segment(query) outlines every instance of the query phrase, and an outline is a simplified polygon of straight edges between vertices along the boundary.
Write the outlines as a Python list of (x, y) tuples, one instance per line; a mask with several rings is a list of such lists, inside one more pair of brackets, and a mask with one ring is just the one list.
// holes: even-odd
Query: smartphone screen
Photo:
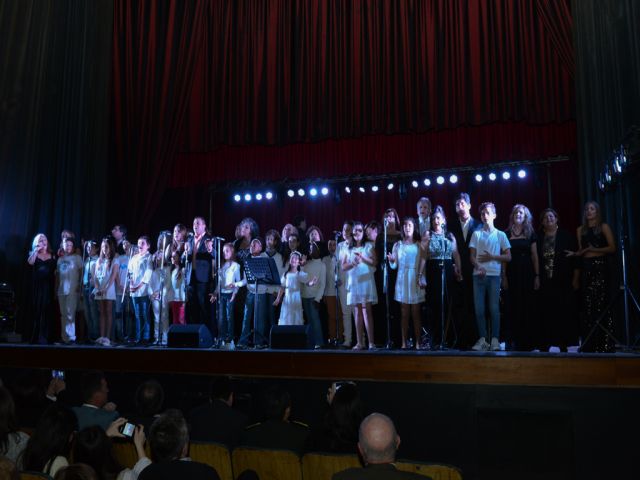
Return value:
[(128, 437), (132, 437), (134, 433), (135, 427), (135, 425), (131, 423), (127, 422), (128, 423), (125, 423), (121, 429), (121, 433), (126, 436)]
[(65, 378), (65, 372), (62, 370), (52, 370), (52, 378), (56, 378), (62, 380), (66, 379)]

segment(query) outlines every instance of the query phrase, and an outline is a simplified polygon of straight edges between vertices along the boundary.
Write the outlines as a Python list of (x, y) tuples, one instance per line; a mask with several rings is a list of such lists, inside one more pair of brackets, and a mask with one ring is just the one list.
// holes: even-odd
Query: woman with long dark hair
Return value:
[(616, 249), (615, 242), (611, 229), (602, 219), (600, 205), (594, 201), (587, 201), (584, 206), (582, 224), (577, 230), (578, 251), (569, 253), (581, 258), (581, 273), (579, 282), (582, 289), (582, 325), (581, 332), (582, 340), (581, 351), (606, 353), (615, 351), (614, 341), (604, 330), (596, 325), (598, 321), (602, 327), (609, 331), (613, 330), (613, 318), (611, 312), (606, 310), (609, 306), (609, 279), (608, 256), (614, 253)]
[(54, 477), (58, 469), (68, 465), (68, 459), (74, 434), (78, 427), (78, 423), (75, 415), (72, 410), (65, 406), (56, 403), (47, 408), (43, 414), (26, 446), (22, 459), (22, 470), (42, 472)]

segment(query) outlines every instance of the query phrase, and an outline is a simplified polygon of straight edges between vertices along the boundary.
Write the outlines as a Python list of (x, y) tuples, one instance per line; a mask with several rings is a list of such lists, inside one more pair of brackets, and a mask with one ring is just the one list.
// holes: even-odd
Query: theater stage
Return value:
[(635, 353), (597, 354), (562, 353), (472, 352), (454, 350), (439, 352), (384, 350), (369, 351), (331, 350), (239, 350), (231, 351), (211, 349), (152, 347), (44, 346), (20, 344), (0, 344), (0, 363), (3, 367), (69, 369), (97, 369), (106, 371), (208, 375), (225, 374), (243, 377), (265, 377), (295, 379), (342, 379), (440, 384), (538, 386), (599, 387), (640, 388), (640, 355)]

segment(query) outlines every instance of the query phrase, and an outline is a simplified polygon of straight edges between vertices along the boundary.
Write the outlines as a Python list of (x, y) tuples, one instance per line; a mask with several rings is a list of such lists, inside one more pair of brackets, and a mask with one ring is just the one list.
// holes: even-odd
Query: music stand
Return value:
[(254, 299), (253, 326), (253, 345), (256, 346), (257, 319), (258, 289), (258, 284), (267, 285), (281, 285), (279, 272), (273, 258), (267, 256), (265, 257), (250, 257), (245, 260), (245, 272), (247, 282), (254, 283), (255, 287)]

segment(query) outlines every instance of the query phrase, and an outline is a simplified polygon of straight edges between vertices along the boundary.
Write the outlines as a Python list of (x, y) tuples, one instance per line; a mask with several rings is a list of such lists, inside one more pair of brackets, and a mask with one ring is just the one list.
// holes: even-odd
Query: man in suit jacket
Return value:
[(398, 471), (394, 464), (397, 450), (400, 444), (400, 438), (391, 419), (381, 413), (373, 413), (364, 419), (360, 426), (358, 448), (365, 464), (365, 468), (352, 468), (333, 474), (333, 480), (357, 480), (361, 479), (382, 480), (424, 480), (430, 478), (416, 473)]
[(213, 278), (213, 264), (215, 256), (212, 239), (206, 232), (207, 225), (203, 217), (198, 216), (193, 219), (193, 236), (189, 236), (185, 244), (186, 263), (185, 268), (185, 277), (188, 287), (188, 311), (189, 323), (200, 323), (209, 326), (210, 320), (210, 306), (208, 295), (212, 291), (211, 286)]
[(291, 405), (291, 400), (288, 392), (275, 386), (268, 388), (265, 392), (266, 421), (248, 427), (245, 431), (240, 445), (261, 448), (290, 450), (302, 454), (309, 432), (308, 426), (298, 422), (290, 421)]
[(189, 422), (191, 429), (191, 440), (220, 442), (231, 449), (238, 445), (241, 436), (248, 423), (248, 417), (243, 413), (232, 408), (234, 396), (229, 377), (224, 376), (213, 380), (211, 387), (211, 397), (207, 403), (192, 410), (189, 416)]
[(139, 480), (171, 480), (178, 479), (201, 480), (220, 480), (215, 469), (208, 465), (190, 460), (187, 456), (189, 441), (189, 437), (187, 424), (181, 412), (174, 409), (170, 409), (156, 419), (150, 428), (149, 441), (153, 463), (145, 468), (139, 475)]
[(481, 227), (482, 223), (471, 216), (470, 211), (471, 207), (470, 198), (467, 193), (462, 192), (455, 198), (456, 219), (447, 223), (448, 229), (455, 237), (461, 261), (463, 282), (456, 282), (456, 302), (454, 302), (456, 327), (458, 338), (458, 347), (462, 349), (469, 349), (475, 342), (477, 335), (475, 324), (475, 313), (473, 299), (473, 288), (472, 277), (473, 267), (470, 260), (469, 242), (474, 231)]
[(102, 372), (89, 372), (84, 375), (82, 381), (82, 397), (84, 402), (82, 406), (72, 408), (78, 420), (79, 430), (92, 426), (98, 425), (106, 431), (115, 419), (119, 418), (119, 414), (116, 410), (116, 406), (113, 402), (108, 402), (108, 395), (109, 391), (107, 382)]

